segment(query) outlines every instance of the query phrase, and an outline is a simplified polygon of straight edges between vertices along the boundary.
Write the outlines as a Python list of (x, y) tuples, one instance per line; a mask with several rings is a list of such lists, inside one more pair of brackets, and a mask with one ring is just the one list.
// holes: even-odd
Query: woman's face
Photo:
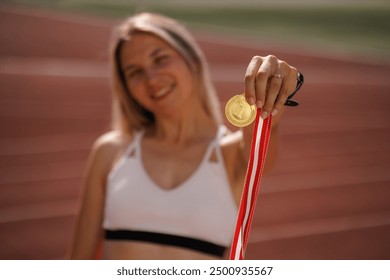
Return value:
[(120, 55), (122, 70), (125, 76), (128, 89), (131, 93), (138, 103), (157, 116), (173, 116), (188, 104), (193, 90), (193, 82), (192, 73), (182, 56), (166, 42), (156, 36), (145, 33), (137, 33), (132, 36), (130, 40), (125, 42), (122, 48)]

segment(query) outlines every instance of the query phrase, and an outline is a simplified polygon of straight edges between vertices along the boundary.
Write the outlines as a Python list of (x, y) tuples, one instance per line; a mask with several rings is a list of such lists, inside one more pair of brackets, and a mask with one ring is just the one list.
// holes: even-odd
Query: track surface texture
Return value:
[[(242, 91), (244, 71), (251, 57), (256, 54), (265, 55), (271, 53), (295, 66), (305, 74), (306, 82), (297, 97), (302, 104), (296, 108), (288, 108), (281, 125), (281, 145), (279, 159), (274, 169), (262, 184), (247, 252), (246, 259), (390, 259), (390, 253), (390, 121), (390, 64), (371, 62), (367, 59), (355, 59), (317, 54), (297, 54), (286, 46), (282, 49), (265, 47), (258, 43), (245, 43), (240, 39), (220, 37), (197, 31), (196, 36), (210, 63), (213, 77), (223, 107), (229, 97)], [(107, 60), (107, 46), (114, 21), (0, 6), (0, 259), (63, 259), (72, 233), (79, 203), (86, 159), (94, 139), (109, 129), (110, 109), (110, 93)]]

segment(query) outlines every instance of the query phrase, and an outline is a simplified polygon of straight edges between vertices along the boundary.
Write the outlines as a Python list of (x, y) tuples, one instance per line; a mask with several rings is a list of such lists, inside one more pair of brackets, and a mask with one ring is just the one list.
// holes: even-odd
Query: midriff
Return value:
[(189, 260), (218, 260), (218, 257), (213, 256), (192, 250), (173, 246), (165, 245), (154, 244), (145, 242), (133, 241), (118, 241), (104, 240), (103, 244), (103, 248), (102, 259), (121, 260), (176, 260), (180, 259)]

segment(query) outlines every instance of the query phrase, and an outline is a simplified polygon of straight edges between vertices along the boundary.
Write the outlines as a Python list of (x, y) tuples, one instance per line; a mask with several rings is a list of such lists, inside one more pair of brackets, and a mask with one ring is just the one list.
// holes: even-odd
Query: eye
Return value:
[(140, 69), (136, 69), (132, 70), (127, 73), (127, 77), (130, 78), (134, 78), (138, 77), (142, 75), (142, 70)]
[(154, 62), (158, 65), (162, 65), (166, 63), (168, 61), (169, 57), (168, 55), (159, 55), (161, 56), (157, 56), (154, 61), (156, 61)]

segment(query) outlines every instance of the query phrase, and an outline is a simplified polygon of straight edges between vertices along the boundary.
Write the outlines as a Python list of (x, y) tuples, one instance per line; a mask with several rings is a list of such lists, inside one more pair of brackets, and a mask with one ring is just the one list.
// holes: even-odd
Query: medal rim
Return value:
[[(225, 115), (228, 120), (231, 124), (236, 126), (239, 127), (244, 127), (249, 125), (255, 120), (257, 112), (256, 107), (255, 105), (251, 105), (247, 103), (243, 94), (239, 94), (241, 95), (236, 95), (229, 99), (225, 107)], [(245, 103), (249, 105), (251, 110), (250, 115), (242, 121), (240, 121), (234, 118), (230, 109), (234, 103), (237, 103), (237, 99), (238, 100), (242, 99), (246, 102)]]

